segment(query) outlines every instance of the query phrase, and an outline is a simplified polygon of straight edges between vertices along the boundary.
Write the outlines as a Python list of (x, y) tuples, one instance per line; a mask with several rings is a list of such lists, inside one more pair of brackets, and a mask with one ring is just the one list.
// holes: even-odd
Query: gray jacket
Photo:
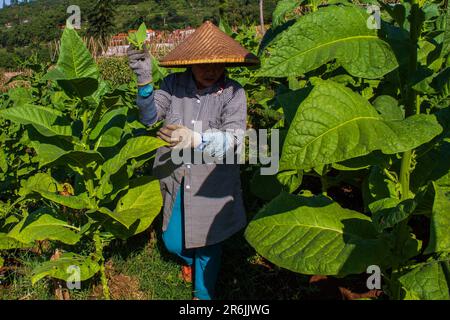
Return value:
[[(163, 198), (163, 231), (167, 229), (168, 224), (177, 192), (184, 176), (184, 212), (185, 248), (201, 247), (221, 242), (246, 226), (247, 221), (243, 204), (239, 164), (223, 164), (211, 163), (192, 164), (186, 163), (176, 165), (171, 158), (171, 149), (162, 146), (157, 152), (153, 169), (153, 174), (160, 180), (161, 190)], [(165, 120), (165, 124), (173, 123), (181, 119), (181, 124), (189, 128), (194, 129), (193, 121), (202, 121), (202, 131), (209, 129), (217, 129), (223, 131), (230, 129), (246, 130), (247, 103), (244, 89), (236, 82), (227, 78), (212, 87), (198, 91), (190, 69), (189, 70), (183, 73), (178, 73), (170, 75), (164, 79), (159, 90), (156, 90), (149, 98), (138, 97), (137, 102), (141, 112), (154, 103), (157, 111), (158, 120)], [(192, 149), (192, 157), (197, 152)]]

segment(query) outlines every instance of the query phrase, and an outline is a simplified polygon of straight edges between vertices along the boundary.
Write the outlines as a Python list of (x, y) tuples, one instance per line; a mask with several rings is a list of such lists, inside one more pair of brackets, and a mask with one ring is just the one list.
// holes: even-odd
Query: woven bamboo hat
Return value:
[(162, 59), (160, 61), (160, 65), (164, 67), (184, 67), (196, 64), (223, 63), (234, 66), (241, 66), (256, 65), (260, 63), (258, 58), (243, 47), (235, 40), (222, 31), (211, 22), (207, 21), (202, 25), (191, 35)]

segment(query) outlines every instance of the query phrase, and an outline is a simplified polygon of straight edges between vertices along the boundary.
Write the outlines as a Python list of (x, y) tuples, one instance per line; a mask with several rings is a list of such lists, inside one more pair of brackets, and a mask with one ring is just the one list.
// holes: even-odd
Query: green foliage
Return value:
[(404, 290), (404, 300), (450, 300), (450, 289), (446, 275), (449, 269), (449, 261), (431, 261), (416, 265), (409, 271), (400, 277), (399, 280)]
[[(256, 214), (245, 233), (247, 240), (264, 257), (282, 267), (304, 274), (323, 274), (340, 276), (362, 273), (371, 265), (380, 265), (385, 281), (384, 290), (393, 299), (449, 299), (448, 265), (450, 213), (449, 192), (449, 119), (450, 109), (448, 85), (448, 8), (440, 4), (429, 2), (404, 2), (391, 6), (383, 5), (381, 30), (367, 28), (368, 15), (356, 5), (345, 4), (320, 7), (313, 4), (310, 13), (286, 22), (285, 15), (294, 5), (294, 1), (281, 1), (276, 11), (276, 22), (263, 40), (259, 50), (263, 63), (258, 76), (277, 78), (281, 83), (274, 100), (284, 112), (283, 129), (287, 130), (281, 157), (279, 178), (287, 188)], [(361, 204), (347, 203), (334, 191), (344, 183), (362, 192)], [(305, 196), (311, 194), (310, 185), (285, 178), (300, 171), (304, 181), (320, 180), (322, 195)], [(359, 211), (343, 209), (343, 205), (356, 207)], [(430, 230), (420, 230), (429, 223)]]
[(342, 208), (336, 203), (324, 196), (310, 197), (299, 196), (282, 193), (267, 206), (256, 215), (246, 230), (246, 236), (252, 246), (257, 248), (258, 252), (274, 263), (290, 270), (304, 274), (322, 274), (344, 276), (349, 274), (365, 272), (367, 266), (373, 264), (382, 265), (386, 264), (389, 257), (388, 245), (383, 238), (377, 239), (377, 234), (369, 218), (360, 213)]
[(280, 164), (282, 170), (298, 168), (303, 169), (310, 169), (317, 166), (329, 164), (366, 155), (375, 150), (380, 150), (386, 154), (400, 153), (417, 147), (429, 141), (442, 132), (442, 128), (434, 116), (426, 115), (417, 115), (401, 121), (386, 121), (367, 100), (343, 86), (332, 81), (317, 82), (309, 96), (302, 102), (292, 123), (285, 141), (283, 153)]
[(92, 10), (88, 15), (89, 25), (87, 30), (87, 34), (95, 39), (98, 39), (101, 43), (106, 44), (109, 37), (115, 32), (114, 17), (117, 12), (116, 4), (117, 4), (115, 0), (96, 0), (95, 4)]
[(144, 43), (147, 37), (147, 28), (145, 24), (146, 23), (142, 23), (139, 28), (137, 32), (133, 32), (129, 34), (128, 39), (129, 43), (133, 45), (140, 50), (144, 49), (143, 48)]
[[(89, 278), (100, 271), (105, 297), (109, 296), (103, 265), (103, 248), (114, 238), (126, 239), (147, 229), (160, 211), (162, 200), (158, 181), (151, 177), (136, 177), (135, 170), (153, 157), (156, 149), (164, 145), (161, 140), (148, 136), (144, 126), (137, 121), (138, 114), (130, 90), (119, 87), (113, 90), (100, 78), (97, 66), (77, 33), (68, 25), (62, 37), (61, 52), (57, 65), (43, 76), (33, 80), (35, 85), (27, 91), (12, 91), (8, 94), (13, 98), (0, 109), (0, 119), (22, 127), (28, 140), (27, 144), (34, 149), (35, 155), (32, 161), (39, 167), (39, 172), (33, 170), (27, 179), (22, 179), (17, 201), (6, 208), (6, 214), (18, 204), (37, 203), (39, 209), (22, 210), (20, 220), (2, 231), (2, 249), (10, 249), (44, 240), (56, 241), (76, 248), (80, 242), (89, 241), (95, 245), (95, 251), (89, 256), (66, 252), (61, 259), (49, 262), (37, 267), (34, 272), (33, 283), (46, 276), (67, 279), (66, 267), (74, 263), (82, 269), (83, 279)], [(9, 171), (10, 162), (2, 160), (2, 171)], [(46, 86), (40, 88), (42, 81)]]
[(88, 279), (94, 276), (100, 269), (97, 259), (94, 257), (86, 257), (82, 256), (72, 253), (63, 253), (57, 260), (51, 261), (46, 262), (40, 265), (33, 270), (31, 281), (33, 285), (38, 281), (43, 278), (47, 276), (54, 278), (63, 280), (67, 280), (68, 276), (68, 271), (71, 267), (76, 266), (79, 268), (80, 274), (80, 280), (83, 281)]
[(329, 6), (299, 18), (296, 23), (281, 35), (279, 39), (274, 42), (270, 50), (271, 57), (263, 65), (259, 75), (273, 77), (298, 76), (315, 69), (333, 59), (355, 77), (378, 78), (393, 70), (398, 66), (393, 52), (386, 42), (378, 38), (376, 29), (369, 29), (366, 24), (368, 17), (364, 10), (352, 6), (344, 7)]
[(277, 6), (273, 13), (272, 22), (272, 27), (275, 28), (281, 25), (285, 22), (285, 16), (291, 12), (297, 7), (299, 6), (302, 1), (298, 0), (281, 0), (277, 5)]
[(99, 71), (102, 79), (109, 82), (112, 87), (117, 87), (122, 85), (126, 85), (133, 81), (133, 72), (129, 67), (127, 58), (121, 57), (104, 57), (97, 60)]

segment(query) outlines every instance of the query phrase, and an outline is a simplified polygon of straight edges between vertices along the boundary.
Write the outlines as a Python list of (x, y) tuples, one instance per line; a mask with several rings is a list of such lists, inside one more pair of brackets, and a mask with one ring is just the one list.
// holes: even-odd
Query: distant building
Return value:
[(129, 42), (127, 40), (128, 34), (124, 33), (120, 33), (112, 37), (111, 42), (111, 46), (120, 46), (125, 45)]
[[(188, 28), (175, 30), (172, 32), (157, 30), (147, 29), (145, 42), (150, 45), (151, 45), (154, 50), (166, 52), (171, 50), (179, 43), (195, 31), (196, 29), (189, 27)], [(114, 35), (111, 39), (110, 45), (107, 50), (103, 55), (106, 56), (122, 56), (126, 55), (129, 46), (128, 39), (128, 34), (138, 31), (133, 29), (128, 31), (128, 33), (121, 33)]]
[(147, 40), (150, 40), (156, 36), (156, 32), (155, 31), (151, 29), (147, 29)]

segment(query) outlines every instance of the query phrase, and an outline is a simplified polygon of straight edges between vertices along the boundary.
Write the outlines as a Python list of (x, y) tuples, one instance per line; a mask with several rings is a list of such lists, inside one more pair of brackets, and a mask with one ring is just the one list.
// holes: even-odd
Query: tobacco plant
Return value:
[[(0, 230), (0, 250), (31, 246), (37, 241), (48, 240), (73, 248), (75, 252), (64, 251), (59, 259), (43, 263), (33, 271), (32, 284), (47, 276), (65, 280), (71, 277), (74, 266), (79, 272), (81, 281), (91, 278), (99, 272), (103, 286), (104, 297), (110, 298), (104, 266), (103, 248), (113, 239), (126, 239), (147, 229), (161, 209), (162, 201), (158, 182), (153, 176), (136, 176), (136, 170), (153, 157), (156, 149), (163, 145), (162, 141), (150, 136), (143, 125), (139, 123), (137, 110), (134, 106), (134, 92), (125, 87), (111, 89), (108, 84), (100, 79), (97, 65), (75, 30), (69, 24), (63, 33), (59, 59), (55, 67), (49, 70), (42, 79), (47, 89), (46, 94), (39, 98), (26, 99), (26, 95), (34, 95), (29, 92), (24, 93), (24, 99), (0, 109), (0, 120), (11, 122), (11, 127), (22, 126), (28, 138), (29, 148), (33, 150), (37, 171), (27, 179), (22, 179), (16, 203), (21, 204), (33, 201), (34, 206), (21, 206), (23, 218), (18, 222)], [(86, 256), (75, 251), (84, 243), (91, 243), (92, 252)]]
[(147, 37), (147, 28), (145, 24), (146, 23), (142, 23), (139, 28), (137, 32), (133, 32), (129, 34), (128, 39), (129, 43), (140, 50), (142, 50), (144, 44)]
[[(393, 5), (378, 2), (383, 11), (379, 30), (365, 8), (343, 1), (333, 1), (334, 5), (314, 6), (312, 11), (293, 20), (285, 21), (289, 1), (282, 1), (274, 19), (280, 23), (267, 32), (260, 51), (263, 64), (258, 76), (284, 80), (275, 98), (284, 111), (284, 123), (287, 134), (283, 142), (278, 179), (285, 189), (256, 214), (245, 232), (247, 240), (260, 254), (277, 265), (302, 274), (344, 276), (364, 273), (373, 265), (381, 268), (385, 292), (393, 299), (450, 299), (450, 232), (450, 85), (449, 80), (450, 12), (446, 4), (436, 1), (407, 0)], [(339, 203), (341, 199), (329, 192), (332, 187), (340, 186), (342, 181), (361, 191), (363, 205)], [(319, 179), (322, 192), (307, 190), (306, 177)]]

